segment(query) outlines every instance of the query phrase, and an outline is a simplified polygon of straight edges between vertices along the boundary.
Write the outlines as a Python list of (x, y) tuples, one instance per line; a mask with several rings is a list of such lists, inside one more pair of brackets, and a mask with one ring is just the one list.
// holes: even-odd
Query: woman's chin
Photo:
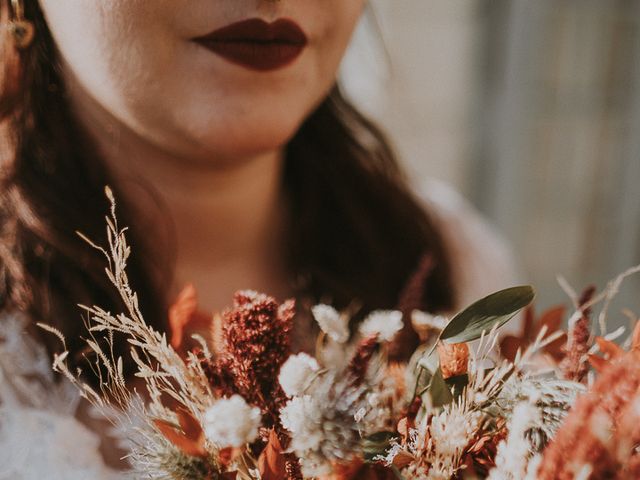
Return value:
[(232, 162), (258, 156), (278, 150), (283, 149), (290, 140), (295, 136), (297, 129), (290, 126), (282, 128), (258, 129), (240, 125), (232, 129), (220, 130), (209, 133), (198, 143), (204, 147), (205, 156)]
[(185, 156), (202, 165), (226, 167), (237, 166), (254, 159), (272, 154), (279, 151), (286, 145), (288, 138), (277, 139), (273, 137), (265, 140), (253, 138), (248, 139), (238, 138), (234, 141), (226, 141), (223, 143), (218, 142), (202, 144), (198, 151)]

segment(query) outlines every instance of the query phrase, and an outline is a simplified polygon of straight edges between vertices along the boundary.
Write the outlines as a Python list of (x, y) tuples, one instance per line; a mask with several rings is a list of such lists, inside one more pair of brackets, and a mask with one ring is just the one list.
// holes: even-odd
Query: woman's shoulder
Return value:
[(454, 284), (457, 288), (456, 307), (462, 307), (481, 297), (500, 289), (515, 285), (518, 278), (516, 262), (509, 245), (496, 229), (465, 198), (450, 185), (440, 180), (426, 179), (414, 188), (416, 194), (423, 204), (443, 236), (452, 264)]

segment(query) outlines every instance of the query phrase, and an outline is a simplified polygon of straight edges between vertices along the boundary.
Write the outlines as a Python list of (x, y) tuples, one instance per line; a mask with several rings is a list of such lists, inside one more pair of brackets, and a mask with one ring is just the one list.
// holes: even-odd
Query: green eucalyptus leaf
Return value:
[(438, 367), (432, 377), (431, 382), (425, 393), (431, 397), (431, 402), (434, 407), (439, 407), (451, 403), (454, 398), (452, 394), (451, 389), (444, 379), (440, 368)]
[(435, 350), (431, 350), (425, 353), (424, 353), (417, 363), (418, 368), (422, 368), (428, 372), (430, 377), (436, 371), (439, 366), (439, 358)]
[(439, 366), (439, 358), (436, 352), (436, 347), (438, 339), (429, 345), (423, 345), (419, 347), (420, 352), (416, 351), (410, 361), (416, 363), (410, 363), (411, 371), (417, 372), (417, 378), (419, 384), (423, 374), (426, 374), (428, 379), (427, 383), (429, 383), (432, 375)]
[(477, 301), (456, 315), (447, 325), (440, 335), (440, 340), (450, 344), (468, 342), (479, 339), (483, 332), (489, 332), (496, 324), (499, 328), (508, 321), (522, 309), (531, 303), (536, 294), (532, 286), (517, 286), (496, 292), (484, 298)]
[(433, 373), (438, 367), (438, 358), (430, 345), (420, 345), (413, 354), (409, 361), (406, 372), (406, 379), (407, 385), (414, 385), (413, 396), (406, 398), (410, 403), (419, 392), (423, 391), (429, 384)]

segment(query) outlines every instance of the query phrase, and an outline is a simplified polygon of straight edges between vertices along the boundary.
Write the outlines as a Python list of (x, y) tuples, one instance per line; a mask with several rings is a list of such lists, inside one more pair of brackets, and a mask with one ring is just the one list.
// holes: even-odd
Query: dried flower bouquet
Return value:
[[(67, 351), (54, 357), (53, 367), (78, 388), (82, 396), (111, 417), (120, 439), (128, 442), (132, 478), (169, 479), (406, 479), (563, 479), (640, 478), (640, 326), (636, 326), (624, 349), (611, 341), (614, 335), (596, 337), (591, 328), (592, 309), (601, 303), (600, 326), (606, 328), (607, 307), (625, 277), (640, 271), (637, 267), (616, 278), (599, 296), (590, 288), (579, 298), (567, 288), (576, 306), (566, 334), (560, 328), (564, 309), (553, 309), (536, 319), (530, 306), (525, 312), (523, 335), (499, 338), (496, 330), (533, 301), (534, 290), (526, 285), (501, 291), (478, 301), (449, 320), (422, 312), (375, 311), (352, 332), (349, 316), (325, 304), (312, 307), (312, 314), (321, 331), (314, 354), (291, 351), (291, 333), (296, 310), (291, 300), (280, 305), (272, 298), (249, 290), (236, 293), (232, 307), (223, 314), (223, 327), (215, 349), (202, 337), (194, 336), (197, 348), (186, 348), (184, 327), (197, 316), (193, 290), (186, 290), (172, 310), (172, 339), (146, 325), (125, 271), (130, 251), (123, 230), (117, 224), (113, 196), (107, 191), (113, 207), (107, 221), (108, 247), (98, 247), (108, 260), (107, 275), (121, 296), (127, 311), (115, 315), (96, 306), (84, 308), (90, 315), (88, 345), (96, 355), (93, 368), (100, 378), (98, 390), (91, 387), (66, 365)], [(144, 394), (131, 388), (124, 377), (122, 358), (114, 358), (110, 348), (115, 334), (127, 336), (139, 377), (147, 388)], [(390, 354), (406, 321), (419, 333), (421, 343), (408, 363), (396, 363)], [(61, 338), (55, 329), (40, 325)]]

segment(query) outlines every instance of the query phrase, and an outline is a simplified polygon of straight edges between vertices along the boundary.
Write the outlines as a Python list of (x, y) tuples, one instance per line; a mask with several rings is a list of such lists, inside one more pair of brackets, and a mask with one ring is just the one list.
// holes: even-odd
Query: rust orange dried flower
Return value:
[(158, 419), (154, 420), (154, 424), (166, 439), (188, 456), (207, 457), (207, 452), (205, 448), (205, 437), (204, 432), (199, 422), (190, 414), (183, 410), (178, 410), (176, 413), (179, 423), (180, 428), (168, 422)]
[(171, 345), (176, 351), (183, 352), (184, 348), (185, 338), (188, 332), (194, 332), (202, 330), (208, 330), (214, 317), (198, 310), (198, 301), (197, 292), (193, 284), (187, 284), (181, 291), (175, 301), (170, 307), (168, 312), (168, 316), (170, 331), (170, 341)]
[[(628, 442), (628, 436), (637, 434), (633, 428), (629, 434), (625, 433), (628, 425), (640, 424), (640, 415), (637, 410), (630, 410), (629, 406), (640, 396), (640, 352), (637, 348), (623, 354), (605, 342), (601, 341), (601, 349), (613, 352), (614, 358), (607, 360), (600, 358), (598, 366), (601, 370), (600, 375), (589, 392), (579, 397), (555, 437), (544, 452), (543, 458), (537, 477), (541, 480), (574, 480), (577, 470), (583, 465), (589, 465), (592, 471), (590, 478), (608, 478), (617, 479), (632, 478), (639, 461), (634, 442)], [(640, 322), (635, 330), (640, 329)]]
[(448, 344), (444, 342), (438, 342), (437, 349), (440, 361), (440, 366), (442, 373), (444, 379), (466, 374), (468, 372), (469, 348), (466, 343)]
[(260, 478), (264, 480), (280, 480), (286, 478), (286, 462), (285, 458), (282, 454), (283, 450), (280, 441), (276, 432), (272, 429), (269, 434), (269, 438), (266, 446), (258, 458), (258, 467), (260, 474)]
[(334, 465), (332, 474), (326, 476), (320, 477), (320, 480), (397, 480), (397, 475), (390, 469), (378, 464), (368, 464), (359, 459), (355, 459), (350, 463), (344, 464), (342, 463)]

